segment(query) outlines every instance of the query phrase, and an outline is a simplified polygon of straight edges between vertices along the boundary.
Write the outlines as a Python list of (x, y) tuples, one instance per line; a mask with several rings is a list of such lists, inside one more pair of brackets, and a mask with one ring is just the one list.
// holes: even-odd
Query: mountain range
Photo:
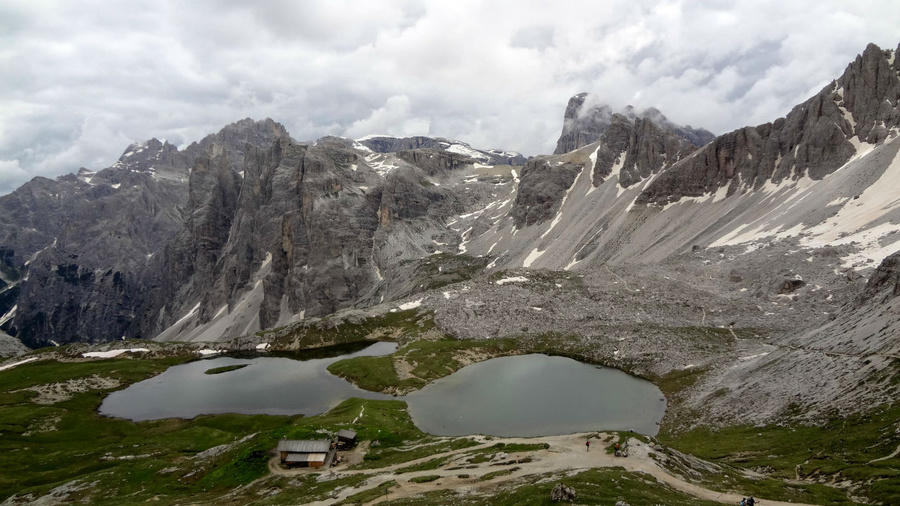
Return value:
[[(570, 332), (589, 343), (595, 359), (651, 375), (682, 368), (714, 367), (691, 401), (708, 407), (709, 418), (724, 418), (739, 400), (758, 399), (756, 418), (764, 421), (798, 403), (815, 410), (850, 409), (860, 398), (873, 402), (896, 394), (894, 362), (900, 355), (895, 295), (900, 294), (897, 270), (900, 164), (900, 64), (894, 51), (870, 45), (833, 81), (782, 118), (716, 136), (701, 128), (675, 125), (656, 109), (617, 111), (584, 93), (569, 100), (555, 154), (530, 157), (501, 150), (483, 150), (446, 138), (373, 136), (360, 139), (329, 137), (300, 143), (275, 121), (243, 119), (182, 149), (155, 139), (129, 146), (114, 165), (96, 172), (85, 169), (56, 179), (36, 178), (0, 199), (0, 352), (10, 355), (31, 347), (135, 338), (168, 341), (221, 341), (349, 315), (387, 311), (405, 303), (431, 310), (445, 332), (462, 338), (527, 337), (546, 332)], [(702, 327), (743, 330), (754, 339), (728, 341), (726, 349), (680, 337), (661, 339), (646, 328)], [(798, 381), (773, 384), (751, 374), (761, 366)], [(533, 284), (549, 272), (566, 278), (567, 283)], [(495, 284), (504, 274), (527, 281)], [(823, 374), (822, 355), (834, 359)]]

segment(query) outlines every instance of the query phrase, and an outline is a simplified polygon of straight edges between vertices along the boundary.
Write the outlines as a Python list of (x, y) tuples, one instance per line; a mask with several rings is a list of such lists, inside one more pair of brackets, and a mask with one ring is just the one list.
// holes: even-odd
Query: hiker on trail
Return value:
[(742, 498), (742, 500), (740, 502), (740, 506), (747, 506), (747, 500), (746, 498)]
[(586, 451), (589, 451), (590, 447), (590, 440), (587, 440), (586, 443)]
[(755, 504), (755, 500), (752, 496), (748, 498), (747, 502), (747, 506), (754, 506)]

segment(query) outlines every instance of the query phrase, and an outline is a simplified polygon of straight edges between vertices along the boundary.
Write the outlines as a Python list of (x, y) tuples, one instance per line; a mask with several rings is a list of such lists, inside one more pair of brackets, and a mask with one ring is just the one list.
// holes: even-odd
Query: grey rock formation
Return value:
[(183, 209), (197, 198), (190, 184), (192, 160), (207, 153), (222, 157), (227, 171), (236, 179), (237, 174), (230, 165), (248, 143), (270, 144), (274, 137), (287, 135), (283, 128), (270, 120), (257, 123), (250, 120), (243, 120), (180, 151), (171, 144), (154, 139), (130, 146), (112, 167), (95, 172), (84, 169), (73, 175), (63, 176), (55, 180), (37, 177), (11, 194), (0, 197), (0, 239), (5, 287), (0, 287), (0, 317), (8, 313), (14, 304), (17, 310), (1, 325), (4, 331), (30, 345), (45, 345), (52, 340), (60, 344), (73, 341), (105, 341), (135, 334), (132, 324), (143, 316), (140, 312), (148, 292), (161, 276), (155, 267), (166, 245), (184, 226)]
[(543, 222), (551, 218), (557, 211), (563, 197), (581, 170), (581, 165), (555, 161), (545, 157), (538, 157), (530, 160), (522, 169), (521, 180), (511, 214), (518, 228)]
[(807, 176), (817, 181), (844, 165), (857, 151), (851, 139), (855, 137), (861, 143), (880, 144), (886, 139), (891, 129), (900, 126), (900, 75), (900, 61), (890, 61), (889, 53), (872, 44), (848, 67), (840, 78), (827, 85), (815, 96), (797, 106), (784, 118), (754, 127), (746, 127), (721, 136), (659, 177), (639, 196), (638, 203), (673, 203), (686, 196), (694, 197), (713, 192), (727, 185), (729, 195), (750, 189), (760, 189), (768, 180), (776, 184), (784, 180)]
[(629, 106), (616, 114), (609, 105), (603, 104), (591, 105), (588, 93), (581, 93), (570, 98), (564, 114), (563, 128), (555, 150), (553, 154), (564, 154), (597, 141), (613, 124), (617, 115), (631, 122), (639, 118), (651, 121), (661, 129), (669, 131), (685, 142), (694, 146), (702, 146), (712, 141), (716, 137), (710, 132), (703, 129), (695, 129), (689, 126), (680, 126), (670, 122), (657, 108), (651, 108), (641, 111)]
[(874, 272), (869, 278), (864, 292), (857, 303), (857, 307), (863, 306), (875, 299), (889, 299), (900, 296), (900, 251), (885, 258)]
[(402, 150), (396, 152), (397, 156), (401, 159), (424, 170), (427, 174), (432, 176), (453, 171), (463, 168), (476, 162), (476, 160), (465, 155), (458, 154), (431, 148), (422, 148), (424, 149)]
[[(696, 150), (696, 146), (689, 141), (656, 110), (652, 110), (656, 118), (638, 116), (630, 109), (629, 114), (609, 113), (608, 106), (602, 106), (591, 121), (583, 118), (575, 121), (588, 121), (590, 134), (580, 138), (575, 129), (568, 133), (577, 136), (577, 145), (589, 138), (599, 143), (595, 151), (596, 160), (593, 166), (591, 180), (594, 187), (599, 186), (617, 170), (618, 184), (626, 188), (646, 179), (655, 174), (666, 169)], [(552, 217), (558, 210), (564, 196), (582, 170), (582, 165), (574, 162), (575, 158), (565, 156), (533, 158), (524, 166), (514, 205), (510, 213), (519, 228), (541, 223)], [(570, 104), (567, 115), (583, 103), (584, 96), (578, 95)], [(603, 130), (598, 138), (593, 137), (594, 132)]]
[(561, 154), (569, 152), (596, 141), (611, 124), (612, 109), (606, 104), (593, 107), (586, 111), (582, 110), (589, 94), (581, 93), (570, 98), (564, 114), (564, 120), (562, 132), (558, 140), (554, 154)]
[(577, 498), (577, 494), (574, 488), (565, 485), (559, 482), (551, 491), (550, 498), (552, 502), (574, 502)]
[[(841, 262), (853, 244), (836, 245), (832, 256), (768, 244), (765, 251), (742, 247), (705, 249), (716, 240), (728, 245), (737, 233), (763, 234), (767, 228), (805, 231), (853, 205), (855, 210), (872, 196), (852, 201), (890, 170), (900, 144), (890, 142), (897, 124), (897, 64), (872, 45), (838, 81), (779, 121), (726, 134), (700, 149), (705, 133), (671, 124), (658, 110), (614, 112), (600, 106), (593, 116), (581, 114), (586, 97), (572, 99), (566, 118), (589, 123), (585, 129), (570, 127), (572, 152), (530, 159), (521, 170), (507, 166), (525, 162), (518, 154), (475, 149), (463, 143), (430, 137), (346, 139), (327, 137), (312, 143), (295, 143), (277, 122), (243, 120), (182, 150), (157, 139), (129, 147), (112, 167), (96, 172), (86, 170), (54, 180), (38, 178), (0, 200), (0, 329), (31, 344), (133, 337), (171, 339), (224, 339), (284, 325), (300, 319), (365, 308), (463, 280), (477, 280), (483, 271), (524, 266), (572, 269), (603, 278), (558, 307), (545, 297), (565, 283), (550, 279), (537, 289), (489, 286), (467, 306), (437, 307), (435, 319), (451, 333), (470, 338), (566, 330), (588, 339), (593, 359), (609, 362), (613, 353), (639, 372), (663, 374), (711, 354), (688, 334), (667, 338), (668, 328), (701, 326), (787, 328), (782, 304), (819, 322), (827, 311), (835, 329), (853, 325), (838, 316), (838, 286), (851, 292), (862, 280)], [(802, 187), (771, 196), (755, 190), (770, 182), (787, 182), (800, 174), (823, 183), (807, 194)], [(900, 219), (890, 201), (879, 204), (882, 214), (858, 226), (883, 229)], [(832, 172), (857, 151), (853, 143), (871, 141), (882, 145), (838, 174)], [(697, 199), (660, 209), (684, 196), (703, 196), (721, 187), (742, 198)], [(803, 276), (805, 287), (771, 261), (788, 253), (805, 257), (791, 263), (791, 271)], [(698, 293), (685, 286), (706, 277), (714, 266), (715, 280)], [(650, 280), (621, 266), (630, 262), (659, 276)], [(625, 341), (602, 338), (610, 325), (629, 338)], [(623, 303), (628, 311), (598, 309)], [(772, 209), (781, 221), (768, 228)], [(671, 352), (673, 338), (682, 349)]]
[(31, 350), (22, 344), (18, 339), (12, 337), (1, 331), (0, 332), (0, 359), (21, 355)]
[[(421, 279), (407, 262), (433, 253), (435, 238), (451, 234), (443, 224), (447, 217), (464, 211), (455, 191), (432, 183), (429, 176), (444, 176), (461, 167), (471, 167), (471, 160), (459, 154), (426, 148), (399, 152), (391, 160), (392, 170), (381, 174), (372, 168), (362, 152), (342, 138), (323, 138), (312, 144), (296, 143), (288, 139), (279, 139), (268, 149), (251, 149), (244, 161), (245, 176), (238, 193), (220, 171), (210, 194), (221, 204), (208, 206), (214, 213), (206, 212), (199, 228), (188, 226), (167, 249), (163, 273), (177, 273), (168, 281), (160, 282), (150, 298), (156, 304), (141, 312), (152, 317), (139, 328), (142, 335), (162, 334), (164, 339), (203, 334), (203, 326), (222, 313), (233, 319), (209, 338), (232, 337), (282, 324), (298, 313), (308, 317), (323, 316), (364, 302), (416, 291), (415, 287), (393, 281), (398, 271), (413, 275), (404, 279)], [(210, 258), (202, 269), (195, 264), (202, 253)], [(211, 232), (212, 241), (198, 240)], [(194, 268), (184, 268), (194, 259)], [(211, 227), (208, 216), (216, 217)], [(236, 201), (233, 206), (220, 203)]]
[(401, 138), (388, 136), (371, 136), (357, 142), (377, 153), (394, 153), (398, 152), (425, 149), (436, 150), (465, 155), (482, 164), (522, 166), (527, 158), (516, 152), (492, 149), (486, 150), (473, 148), (465, 143), (437, 137), (417, 136)]
[(696, 146), (686, 140), (675, 131), (664, 127), (649, 119), (640, 117), (631, 119), (623, 115), (617, 114), (612, 116), (610, 127), (601, 136), (591, 182), (596, 186), (602, 183), (611, 173), (615, 164), (620, 164), (619, 175), (619, 184), (626, 188), (670, 166), (687, 156), (695, 150)]

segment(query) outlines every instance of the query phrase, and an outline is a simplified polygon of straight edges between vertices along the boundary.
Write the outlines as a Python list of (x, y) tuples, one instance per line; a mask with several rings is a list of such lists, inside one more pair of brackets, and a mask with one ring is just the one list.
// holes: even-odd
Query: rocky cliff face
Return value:
[[(431, 178), (451, 175), (454, 171), (472, 167), (474, 160), (458, 154), (427, 148), (401, 151), (387, 158), (353, 147), (353, 143), (341, 138), (323, 138), (312, 144), (297, 143), (285, 138), (266, 149), (257, 148), (247, 151), (243, 166), (244, 176), (237, 190), (219, 162), (218, 173), (195, 166), (190, 186), (203, 175), (205, 194), (197, 200), (187, 226), (167, 248), (160, 272), (171, 273), (151, 295), (141, 314), (147, 315), (136, 332), (165, 339), (202, 337), (216, 339), (235, 336), (289, 322), (295, 315), (323, 316), (377, 297), (392, 296), (392, 288), (406, 293), (410, 288), (382, 282), (407, 260), (421, 258), (429, 254), (428, 244), (435, 242), (428, 230), (440, 238), (448, 234), (445, 219), (464, 210), (455, 192), (433, 183)], [(210, 337), (205, 326), (218, 317), (223, 322)]]
[[(0, 329), (33, 344), (127, 337), (218, 340), (350, 308), (366, 307), (427, 290), (436, 283), (464, 280), (486, 270), (526, 267), (586, 270), (605, 264), (654, 264), (696, 250), (753, 243), (770, 231), (778, 238), (804, 233), (797, 246), (816, 248), (815, 241), (840, 241), (839, 253), (857, 265), (871, 259), (856, 240), (872, 242), (879, 253), (897, 242), (888, 234), (900, 218), (894, 197), (878, 190), (897, 180), (898, 68), (892, 53), (870, 46), (841, 78), (781, 120), (729, 133), (700, 148), (705, 132), (671, 124), (658, 110), (614, 112), (600, 105), (585, 113), (586, 96), (575, 97), (567, 110), (567, 153), (525, 160), (515, 153), (477, 149), (460, 142), (431, 137), (344, 139), (330, 136), (311, 143), (294, 142), (277, 122), (243, 120), (182, 150), (156, 139), (129, 147), (115, 165), (99, 172), (85, 171), (53, 180), (38, 178), (0, 200)], [(792, 278), (779, 277), (746, 289), (761, 293)], [(810, 287), (797, 282), (795, 290), (777, 296), (794, 297)]]
[[(580, 93), (569, 100), (564, 115), (563, 129), (557, 144), (554, 154), (562, 154), (570, 152), (597, 141), (616, 121), (620, 122), (624, 119), (632, 122), (639, 118), (651, 121), (661, 129), (669, 131), (682, 140), (694, 146), (702, 146), (712, 141), (716, 137), (710, 132), (703, 129), (695, 129), (689, 126), (679, 126), (669, 121), (658, 109), (652, 108), (642, 111), (638, 111), (630, 106), (617, 113), (608, 105), (604, 104), (591, 105), (588, 93)], [(614, 119), (616, 115), (620, 116), (619, 120)]]
[(358, 144), (377, 153), (391, 153), (427, 149), (462, 155), (484, 164), (522, 166), (527, 159), (522, 155), (515, 152), (492, 149), (488, 150), (476, 149), (465, 143), (437, 137), (417, 136), (402, 138), (387, 136), (371, 136), (358, 140)]
[[(0, 314), (5, 316), (2, 329), (29, 344), (39, 345), (54, 341), (61, 344), (72, 341), (104, 341), (132, 335), (131, 328), (144, 303), (146, 293), (156, 275), (153, 267), (166, 245), (184, 226), (183, 209), (198, 198), (188, 181), (193, 179), (190, 169), (194, 159), (205, 152), (216, 153), (224, 160), (236, 157), (246, 142), (269, 143), (275, 135), (286, 135), (283, 128), (270, 120), (258, 123), (245, 119), (180, 151), (171, 144), (154, 139), (130, 146), (112, 167), (95, 172), (83, 169), (76, 175), (63, 176), (55, 180), (36, 178), (11, 194), (0, 198), (0, 238), (7, 280), (4, 294), (15, 292), (17, 296), (4, 299)], [(238, 177), (227, 162), (223, 162), (233, 177)]]
[(581, 166), (577, 164), (555, 161), (542, 156), (531, 160), (523, 167), (521, 179), (511, 214), (517, 227), (524, 227), (544, 222), (555, 215), (566, 192), (571, 186), (581, 170)]
[(828, 85), (815, 96), (797, 106), (784, 118), (754, 127), (746, 127), (722, 136), (655, 180), (638, 199), (638, 203), (664, 204), (717, 191), (721, 187), (728, 187), (727, 194), (760, 188), (769, 181), (775, 184), (804, 177), (819, 180), (842, 166), (858, 153), (862, 144), (881, 145), (900, 125), (900, 110), (897, 105), (900, 94), (900, 64), (891, 52), (870, 44), (862, 54), (849, 65), (842, 76)]
[(600, 144), (597, 148), (592, 180), (595, 187), (600, 184), (616, 170), (619, 175), (619, 184), (626, 188), (672, 165), (695, 150), (696, 146), (684, 138), (675, 130), (665, 128), (648, 118), (637, 118), (631, 119), (619, 114), (613, 116), (610, 126), (600, 138)]
[[(627, 188), (666, 169), (687, 156), (698, 148), (684, 135), (684, 130), (670, 123), (655, 109), (644, 112), (647, 116), (638, 116), (631, 107), (624, 113), (611, 113), (609, 106), (598, 106), (585, 116), (574, 119), (576, 125), (565, 131), (559, 142), (566, 143), (573, 139), (573, 144), (566, 144), (563, 150), (573, 146), (597, 144), (589, 158), (593, 163), (588, 166), (592, 185), (597, 188), (612, 175), (617, 175), (616, 185)], [(566, 193), (582, 170), (584, 152), (552, 157), (538, 157), (531, 160), (523, 167), (521, 180), (511, 214), (518, 228), (545, 222), (557, 212)], [(566, 115), (577, 114), (585, 99), (585, 93), (572, 98)]]
[(900, 296), (900, 250), (884, 259), (868, 280), (865, 291), (857, 302), (856, 306), (863, 306), (870, 303), (875, 299), (881, 298), (887, 300)]

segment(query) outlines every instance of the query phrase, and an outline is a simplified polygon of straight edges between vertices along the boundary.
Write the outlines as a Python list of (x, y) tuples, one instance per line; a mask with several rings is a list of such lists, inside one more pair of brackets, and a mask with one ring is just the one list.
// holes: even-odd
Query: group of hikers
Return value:
[(740, 501), (740, 506), (754, 506), (755, 504), (755, 500), (752, 496), (748, 498), (742, 498), (741, 503)]
[[(615, 445), (615, 457), (628, 457), (627, 451), (623, 450), (618, 442)], [(591, 441), (588, 439), (585, 444), (586, 446), (586, 451), (590, 450)], [(742, 506), (748, 506), (743, 504), (742, 504)]]

